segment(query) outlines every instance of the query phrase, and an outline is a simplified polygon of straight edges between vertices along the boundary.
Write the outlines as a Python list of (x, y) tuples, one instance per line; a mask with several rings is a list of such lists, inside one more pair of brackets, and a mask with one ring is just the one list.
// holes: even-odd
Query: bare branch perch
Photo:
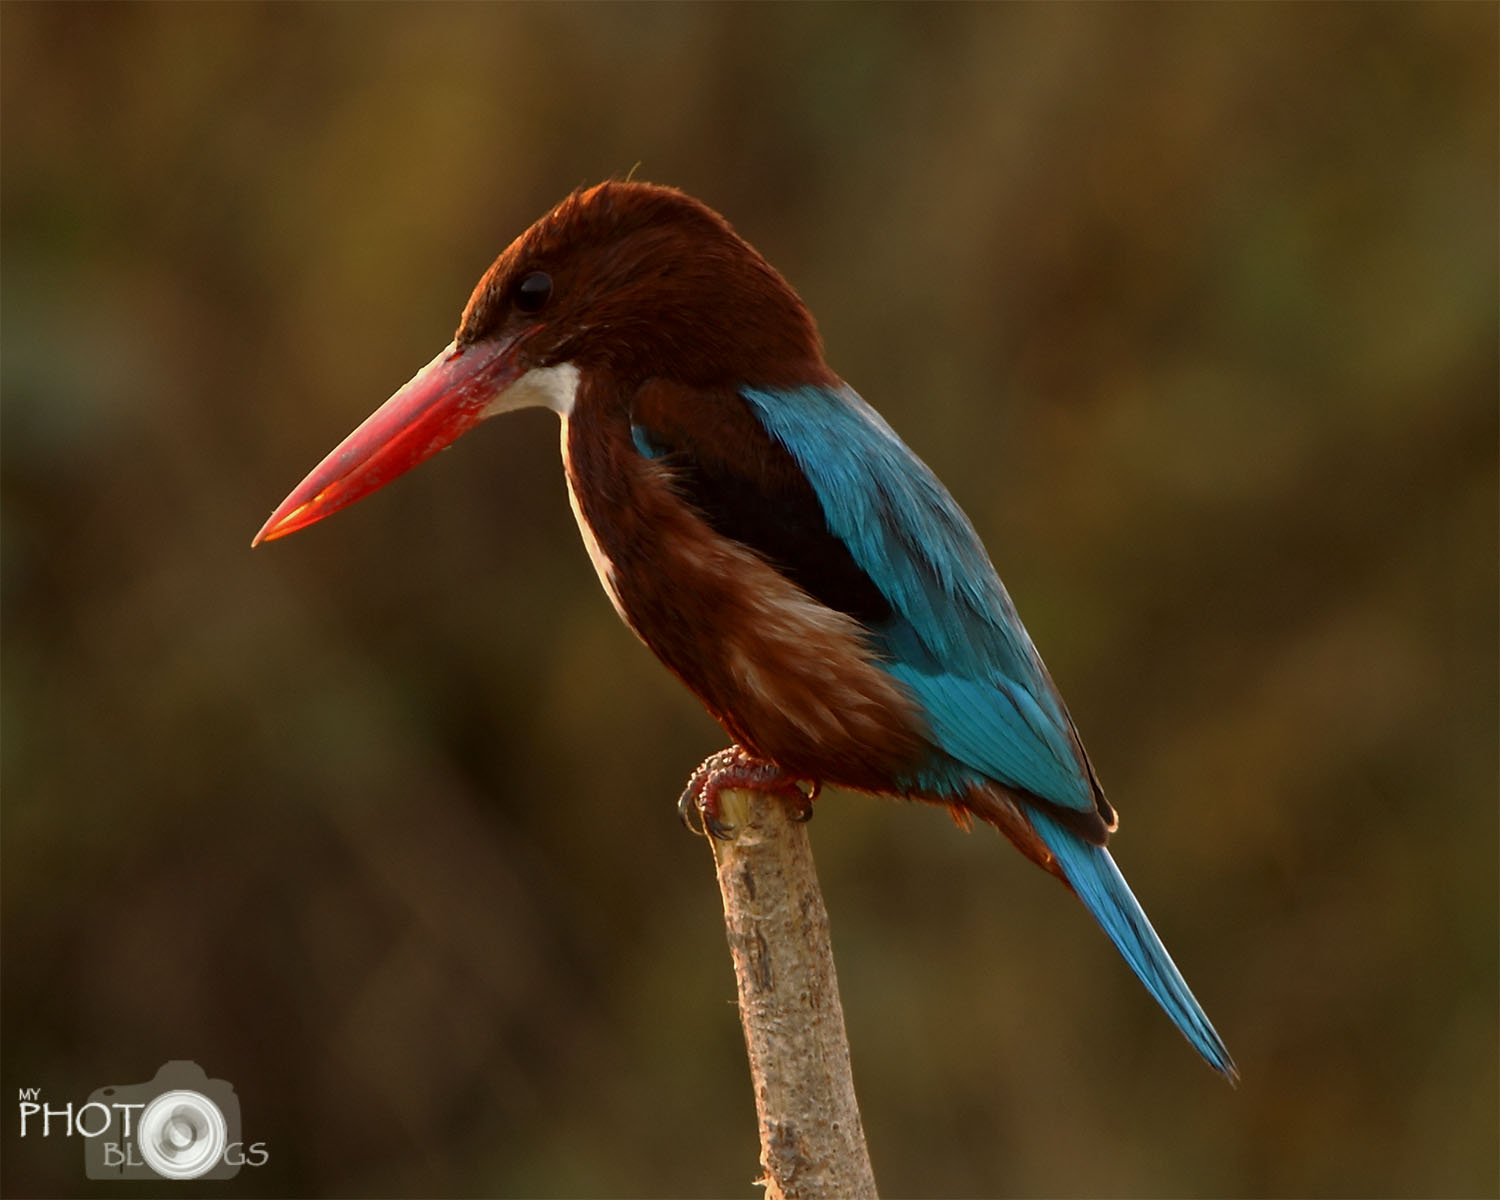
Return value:
[(734, 840), (708, 839), (713, 847), (758, 1113), (762, 1163), (768, 1200), (842, 1200), (877, 1196), (852, 1081), (849, 1052), (830, 941), (828, 919), (819, 888), (806, 825), (792, 819), (784, 800), (751, 790), (720, 793), (721, 814), (737, 828)]

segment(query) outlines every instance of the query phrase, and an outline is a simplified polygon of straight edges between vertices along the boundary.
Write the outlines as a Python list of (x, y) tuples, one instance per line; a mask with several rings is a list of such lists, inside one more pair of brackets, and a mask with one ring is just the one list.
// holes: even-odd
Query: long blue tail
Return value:
[(1234, 1084), (1239, 1073), (1228, 1051), (1167, 952), (1107, 850), (1087, 842), (1036, 808), (1026, 813), (1039, 836), (1055, 856), (1067, 880), (1152, 995), (1205, 1060)]

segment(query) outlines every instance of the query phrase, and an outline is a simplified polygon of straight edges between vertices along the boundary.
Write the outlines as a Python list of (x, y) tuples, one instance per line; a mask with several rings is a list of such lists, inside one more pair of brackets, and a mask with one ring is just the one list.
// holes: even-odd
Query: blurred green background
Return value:
[[(448, 340), (472, 283), (509, 240), (574, 186), (625, 173), (686, 188), (723, 212), (794, 282), (820, 319), (831, 361), (942, 475), (985, 537), (1124, 817), (1115, 854), (1243, 1068), (1234, 1092), (1198, 1062), (1075, 902), (988, 831), (965, 836), (934, 810), (829, 794), (814, 825), (875, 1172), (888, 1195), (1375, 1196), (1497, 1194), (1497, 19), (1495, 6), (53, 6), (0, 7), (3, 94), (4, 1100), (33, 1085), (56, 1104), (189, 1057), (237, 1088), (247, 1139), (266, 1142), (271, 1161), (214, 1192), (268, 1196), (756, 1196), (755, 1121), (708, 850), (676, 823), (677, 789), (722, 733), (619, 624), (596, 584), (568, 512), (549, 413), (512, 416), (328, 524), (251, 554), (255, 528), (324, 452)], [(19, 1136), (12, 1108), (2, 1135), (6, 1195), (85, 1194), (80, 1142)]]

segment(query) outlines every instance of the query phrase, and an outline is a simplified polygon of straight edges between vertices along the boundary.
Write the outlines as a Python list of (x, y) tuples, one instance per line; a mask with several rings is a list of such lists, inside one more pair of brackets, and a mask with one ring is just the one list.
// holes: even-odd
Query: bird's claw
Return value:
[(733, 840), (738, 828), (724, 818), (720, 796), (726, 790), (752, 790), (778, 795), (791, 802), (793, 820), (805, 822), (813, 816), (813, 803), (822, 788), (819, 782), (810, 780), (810, 791), (803, 791), (797, 779), (773, 763), (755, 757), (739, 746), (733, 746), (709, 756), (692, 773), (678, 801), (679, 816), (690, 831), (722, 840)]
[(794, 802), (792, 813), (792, 819), (800, 823), (804, 823), (812, 819), (814, 810), (813, 803), (819, 796), (821, 792), (821, 782), (813, 779), (809, 784), (809, 789), (806, 793), (793, 783), (800, 801)]

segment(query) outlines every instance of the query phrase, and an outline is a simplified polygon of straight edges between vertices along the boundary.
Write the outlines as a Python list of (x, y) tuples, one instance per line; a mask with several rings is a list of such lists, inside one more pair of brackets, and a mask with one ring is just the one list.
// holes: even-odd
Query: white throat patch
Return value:
[(573, 363), (563, 363), (553, 366), (532, 369), (490, 400), (481, 414), (485, 418), (527, 407), (547, 407), (566, 418), (571, 412), (576, 400), (580, 377), (579, 369)]

